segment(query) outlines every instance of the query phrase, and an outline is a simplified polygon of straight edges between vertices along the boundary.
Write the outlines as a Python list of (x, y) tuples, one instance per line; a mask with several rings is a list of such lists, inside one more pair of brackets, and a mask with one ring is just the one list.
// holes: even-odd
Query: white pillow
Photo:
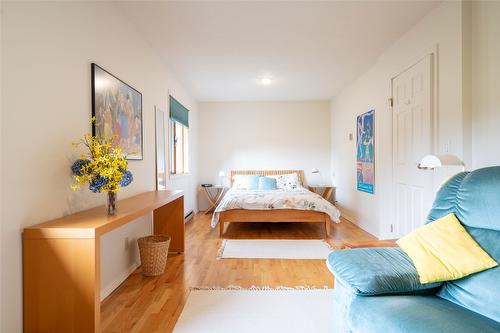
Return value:
[(232, 179), (233, 183), (232, 184), (232, 188), (237, 189), (246, 189), (247, 187), (247, 175), (234, 175)]
[(269, 176), (267, 177), (275, 178), (277, 182), (277, 187), (278, 189), (289, 190), (294, 190), (299, 188), (302, 187), (302, 186), (297, 173), (291, 173), (293, 174), (275, 175)]

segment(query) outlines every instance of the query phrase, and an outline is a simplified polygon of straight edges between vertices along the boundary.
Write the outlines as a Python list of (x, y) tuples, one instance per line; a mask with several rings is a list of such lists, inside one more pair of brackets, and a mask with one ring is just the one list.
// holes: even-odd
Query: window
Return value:
[(188, 114), (189, 110), (186, 108), (174, 98), (170, 96), (170, 140), (170, 174), (184, 174), (189, 173), (189, 137), (188, 133), (189, 131)]
[(170, 132), (172, 133), (171, 138), (171, 174), (183, 174), (189, 172), (188, 155), (189, 157), (188, 150), (189, 145), (188, 134), (188, 128), (176, 121), (170, 120)]

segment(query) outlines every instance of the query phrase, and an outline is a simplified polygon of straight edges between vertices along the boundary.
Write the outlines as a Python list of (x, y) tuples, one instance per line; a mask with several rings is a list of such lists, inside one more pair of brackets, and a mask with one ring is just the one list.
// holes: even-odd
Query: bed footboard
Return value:
[(305, 222), (324, 223), (326, 236), (327, 238), (330, 234), (331, 220), (328, 214), (322, 212), (307, 210), (286, 209), (266, 210), (255, 210), (234, 209), (230, 210), (219, 212), (219, 236), (223, 237), (226, 222)]

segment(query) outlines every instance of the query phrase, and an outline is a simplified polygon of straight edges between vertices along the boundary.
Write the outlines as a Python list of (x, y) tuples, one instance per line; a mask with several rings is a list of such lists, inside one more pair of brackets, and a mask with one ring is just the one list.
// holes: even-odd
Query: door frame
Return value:
[(426, 57), (430, 55), (431, 69), (431, 83), (430, 81), (431, 87), (431, 111), (430, 109), (431, 117), (431, 150), (429, 153), (434, 153), (438, 151), (439, 143), (438, 135), (439, 95), (438, 85), (439, 59), (439, 49), (437, 44), (435, 44), (414, 57), (413, 57), (406, 62), (407, 65), (402, 66), (390, 76), (389, 83), (389, 98), (391, 102), (389, 105), (389, 110), (391, 113), (391, 128), (392, 148), (391, 146), (392, 157), (391, 172), (392, 170), (391, 193), (391, 200), (392, 206), (390, 210), (390, 223), (387, 227), (386, 231), (382, 231), (382, 235), (386, 234), (390, 236), (385, 238), (393, 238), (396, 236), (395, 229), (396, 203), (395, 190), (395, 172), (394, 168), (395, 162), (395, 145), (393, 117), (394, 107), (393, 84), (394, 79), (401, 74), (418, 63)]

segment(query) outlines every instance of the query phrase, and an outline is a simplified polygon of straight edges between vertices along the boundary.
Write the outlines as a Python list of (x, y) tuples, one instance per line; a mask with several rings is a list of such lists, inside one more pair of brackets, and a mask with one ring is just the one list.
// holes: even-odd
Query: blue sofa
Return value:
[[(420, 284), (417, 272), (409, 257), (400, 248), (359, 248), (332, 252), (328, 258), (327, 265), (335, 278), (334, 301), (334, 325), (336, 333), (391, 333), (395, 332), (416, 333), (441, 333), (445, 332), (458, 333), (487, 333), (500, 332), (500, 266), (458, 280), (442, 283)], [(429, 214), (427, 223), (453, 212), (472, 236), (491, 257), (500, 263), (500, 167), (491, 167), (457, 174), (443, 185), (438, 192), (432, 209)]]

